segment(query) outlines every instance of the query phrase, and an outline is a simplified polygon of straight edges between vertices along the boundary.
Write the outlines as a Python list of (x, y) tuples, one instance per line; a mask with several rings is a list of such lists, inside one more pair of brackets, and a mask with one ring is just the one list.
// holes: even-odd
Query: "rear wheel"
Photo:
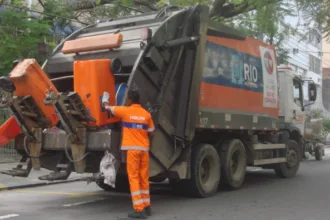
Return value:
[(244, 146), (242, 142), (236, 138), (232, 140), (226, 141), (222, 144), (220, 153), (221, 157), (222, 165), (222, 178), (223, 184), (231, 189), (237, 189), (241, 187), (244, 181), (246, 173), (247, 161), (247, 154)]
[(278, 176), (284, 178), (291, 178), (295, 176), (298, 171), (300, 164), (301, 159), (301, 155), (299, 146), (297, 142), (293, 140), (289, 140), (287, 144), (287, 152), (286, 156), (287, 158), (287, 162), (276, 165), (275, 171)]
[(220, 167), (220, 159), (218, 154), (214, 146), (207, 144), (199, 144), (193, 151), (191, 162), (191, 179), (189, 180), (180, 181), (180, 185), (184, 187), (183, 190), (186, 189), (190, 195), (197, 197), (208, 197), (214, 195), (217, 191), (219, 185), (221, 168)]
[(323, 156), (323, 153), (321, 147), (317, 147), (315, 150), (315, 159), (319, 161), (321, 161)]

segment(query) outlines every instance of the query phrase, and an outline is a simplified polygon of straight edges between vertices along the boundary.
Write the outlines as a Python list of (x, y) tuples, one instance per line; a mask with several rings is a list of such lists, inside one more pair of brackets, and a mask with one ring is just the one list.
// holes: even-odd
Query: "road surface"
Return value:
[[(330, 196), (329, 190), (330, 182), (330, 157), (326, 157), (323, 161), (310, 160), (302, 162), (298, 175), (292, 179), (280, 179), (275, 176), (272, 171), (256, 170), (249, 172), (244, 185), (242, 189), (237, 191), (220, 191), (215, 197), (204, 199), (191, 199), (172, 195), (165, 184), (155, 187), (155, 191), (152, 195), (152, 201), (154, 215), (148, 219), (165, 220), (177, 220), (181, 219), (202, 220), (307, 220), (329, 220)], [(0, 219), (19, 220), (97, 220), (105, 219), (109, 220), (126, 219), (127, 213), (131, 211), (131, 203), (129, 194), (118, 194), (102, 192), (95, 184), (88, 185), (82, 182), (12, 191), (6, 191), (0, 192)]]

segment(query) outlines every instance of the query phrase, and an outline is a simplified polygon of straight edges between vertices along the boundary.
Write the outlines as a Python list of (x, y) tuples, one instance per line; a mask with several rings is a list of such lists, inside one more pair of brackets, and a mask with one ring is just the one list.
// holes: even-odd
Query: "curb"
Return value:
[(81, 181), (81, 178), (77, 179), (75, 179), (60, 181), (52, 181), (48, 182), (34, 183), (22, 185), (12, 186), (7, 186), (9, 187), (4, 186), (0, 186), (0, 192), (3, 191), (8, 191), (12, 190), (28, 188), (37, 187), (52, 185), (68, 183), (76, 182)]

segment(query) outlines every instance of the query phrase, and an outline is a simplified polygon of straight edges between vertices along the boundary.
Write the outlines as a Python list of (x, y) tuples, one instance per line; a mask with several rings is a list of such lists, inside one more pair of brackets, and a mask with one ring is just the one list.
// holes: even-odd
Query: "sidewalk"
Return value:
[[(38, 179), (39, 176), (46, 175), (50, 173), (51, 171), (43, 169), (39, 171), (32, 170), (30, 174), (29, 177), (25, 178), (19, 177), (14, 177), (6, 175), (0, 174), (0, 191), (7, 190), (11, 190), (25, 188), (41, 186), (48, 185), (73, 182), (78, 181), (81, 179), (81, 178), (91, 176), (91, 174), (82, 174), (72, 173), (67, 180), (55, 181), (42, 181)], [(1, 163), (0, 165), (0, 169), (1, 171), (6, 170), (10, 170), (15, 167), (16, 167), (17, 163)]]

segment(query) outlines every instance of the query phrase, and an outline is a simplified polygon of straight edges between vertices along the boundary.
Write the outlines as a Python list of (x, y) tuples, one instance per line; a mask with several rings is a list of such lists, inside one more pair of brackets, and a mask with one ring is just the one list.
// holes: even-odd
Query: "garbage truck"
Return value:
[[(304, 79), (296, 72), (292, 68), (288, 66), (280, 66), (278, 69), (280, 77), (281, 75), (280, 81), (280, 85), (284, 84), (286, 79), (284, 76), (288, 75), (288, 77), (294, 76), (292, 90), (286, 92), (285, 88), (280, 91), (280, 97), (284, 97), (286, 98), (281, 98), (280, 118), (285, 122), (281, 124), (283, 129), (283, 126), (287, 127), (290, 131), (297, 130), (295, 131), (300, 138), (300, 143), (302, 146), (302, 159), (308, 159), (310, 155), (314, 155), (316, 160), (321, 160), (324, 155), (324, 148), (323, 143), (326, 138), (324, 134), (323, 125), (322, 113), (314, 110), (309, 111), (305, 111), (306, 106), (301, 98), (303, 94), (304, 90), (300, 87), (301, 81), (303, 86), (309, 85), (309, 84), (314, 82), (309, 79)], [(306, 104), (310, 106), (314, 102)], [(285, 97), (286, 93), (287, 97)]]
[[(68, 178), (71, 172), (91, 173), (89, 181), (94, 181), (104, 190), (112, 190), (102, 180), (99, 170), (100, 162), (107, 150), (116, 158), (117, 164), (116, 191), (123, 191), (128, 186), (125, 165), (125, 157), (120, 150), (121, 136), (121, 124), (119, 119), (110, 115), (102, 106), (101, 98), (104, 91), (110, 93), (110, 105), (126, 105), (125, 98), (127, 90), (137, 90), (141, 97), (141, 105), (151, 113), (155, 124), (156, 130), (151, 142), (150, 157), (150, 182), (159, 182), (168, 179), (173, 189), (180, 189), (189, 195), (199, 197), (208, 197), (214, 195), (221, 183), (232, 189), (240, 188), (244, 182), (247, 166), (255, 166), (274, 170), (278, 176), (285, 178), (294, 177), (298, 171), (301, 159), (301, 138), (293, 127), (285, 126), (279, 115), (282, 99), (287, 99), (287, 95), (279, 91), (292, 91), (293, 83), (302, 86), (302, 81), (297, 80), (291, 75), (285, 75), (285, 81), (279, 81), (277, 69), (275, 48), (233, 29), (209, 20), (209, 7), (198, 4), (192, 7), (183, 8), (171, 6), (157, 12), (103, 21), (78, 30), (57, 46), (42, 67), (33, 59), (26, 59), (16, 66), (9, 75), (0, 79), (0, 87), (8, 93), (1, 99), (1, 107), (10, 108), (21, 129), (20, 134), (15, 137), (15, 148), (23, 157), (17, 168), (0, 173), (15, 176), (27, 177), (32, 169), (46, 168), (51, 171), (49, 175), (38, 177), (42, 180), (59, 180)], [(308, 98), (312, 103), (316, 98), (315, 85), (310, 83)]]

